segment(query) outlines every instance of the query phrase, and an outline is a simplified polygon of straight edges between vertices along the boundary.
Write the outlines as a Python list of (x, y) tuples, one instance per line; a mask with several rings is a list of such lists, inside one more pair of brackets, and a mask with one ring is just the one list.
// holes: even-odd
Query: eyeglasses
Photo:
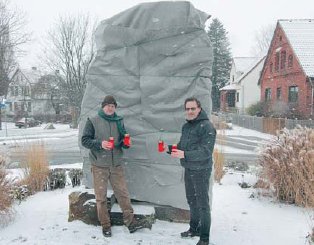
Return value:
[(195, 111), (196, 111), (197, 108), (195, 107), (191, 107), (193, 108), (185, 108), (185, 111), (190, 111), (188, 110)]

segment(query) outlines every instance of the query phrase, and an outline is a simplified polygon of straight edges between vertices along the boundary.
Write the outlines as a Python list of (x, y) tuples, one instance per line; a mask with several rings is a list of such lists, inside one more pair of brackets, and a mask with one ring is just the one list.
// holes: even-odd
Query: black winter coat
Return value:
[(178, 145), (178, 149), (183, 150), (185, 157), (180, 160), (182, 166), (189, 169), (194, 170), (208, 169), (212, 169), (212, 163), (213, 165), (212, 157), (216, 136), (216, 131), (212, 124), (209, 120), (207, 114), (202, 109), (200, 113), (194, 120), (188, 121), (183, 125), (182, 130), (182, 134)]

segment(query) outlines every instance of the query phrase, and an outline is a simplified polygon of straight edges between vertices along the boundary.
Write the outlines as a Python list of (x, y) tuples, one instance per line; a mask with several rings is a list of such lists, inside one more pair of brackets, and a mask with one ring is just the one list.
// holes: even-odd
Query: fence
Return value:
[(276, 134), (277, 131), (283, 129), (283, 128), (292, 129), (298, 125), (310, 128), (314, 128), (314, 120), (299, 120), (295, 119), (277, 118), (256, 117), (256, 116), (243, 115), (234, 113), (227, 113), (223, 114), (218, 114), (219, 119), (227, 122), (231, 122), (236, 125), (246, 128), (255, 130), (260, 132), (272, 134)]

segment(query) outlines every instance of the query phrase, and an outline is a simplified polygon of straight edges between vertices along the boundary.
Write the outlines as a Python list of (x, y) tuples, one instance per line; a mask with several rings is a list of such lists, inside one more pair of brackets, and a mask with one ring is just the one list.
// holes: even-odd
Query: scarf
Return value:
[(113, 122), (116, 122), (117, 126), (119, 132), (122, 137), (127, 133), (125, 129), (122, 125), (121, 122), (124, 119), (120, 116), (118, 116), (115, 112), (114, 114), (110, 116), (105, 114), (103, 110), (101, 108), (98, 112), (98, 115), (105, 120)]

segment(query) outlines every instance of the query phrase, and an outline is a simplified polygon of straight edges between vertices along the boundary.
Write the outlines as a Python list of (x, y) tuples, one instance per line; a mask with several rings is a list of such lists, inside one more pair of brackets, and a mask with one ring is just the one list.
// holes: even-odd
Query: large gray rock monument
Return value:
[[(187, 2), (168, 1), (170, 2), (156, 2), (140, 4), (101, 22), (98, 27), (95, 35), (97, 50), (97, 54), (89, 69), (87, 78), (88, 82), (81, 108), (80, 129), (80, 137), (87, 118), (96, 114), (105, 95), (114, 95), (118, 103), (117, 113), (124, 117), (125, 125), (132, 139), (132, 147), (124, 151), (126, 175), (131, 198), (138, 200), (185, 209), (188, 207), (186, 202), (183, 177), (184, 170), (177, 159), (173, 159), (167, 153), (158, 153), (157, 148), (158, 140), (162, 139), (167, 144), (173, 144), (179, 141), (182, 126), (185, 121), (184, 114), (184, 101), (187, 97), (194, 96), (200, 99), (203, 108), (210, 116), (211, 106), (211, 83), (210, 79), (213, 56), (210, 40), (204, 29), (208, 15), (194, 8), (192, 4)], [(87, 150), (81, 147), (85, 177), (85, 185), (92, 188), (92, 182)]]

